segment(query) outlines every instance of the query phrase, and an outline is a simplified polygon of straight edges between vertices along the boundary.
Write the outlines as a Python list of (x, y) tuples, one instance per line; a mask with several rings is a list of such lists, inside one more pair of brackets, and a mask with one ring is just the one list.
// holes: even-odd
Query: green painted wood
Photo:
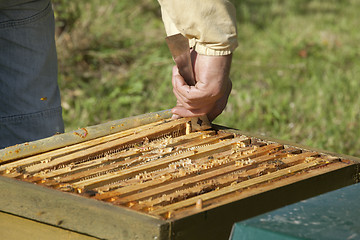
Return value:
[(291, 240), (294, 239), (323, 240), (356, 239), (360, 239), (360, 224), (359, 220), (360, 210), (359, 206), (360, 200), (360, 184), (357, 184), (314, 197), (305, 201), (299, 202), (259, 216), (234, 224), (231, 240), (246, 240), (269, 239)]
[(232, 230), (232, 233), (231, 240), (257, 240), (261, 239), (272, 240), (307, 240), (305, 239), (296, 237), (284, 234), (273, 232), (269, 230), (259, 229), (255, 228), (251, 226), (243, 226), (240, 228), (236, 228), (236, 230)]

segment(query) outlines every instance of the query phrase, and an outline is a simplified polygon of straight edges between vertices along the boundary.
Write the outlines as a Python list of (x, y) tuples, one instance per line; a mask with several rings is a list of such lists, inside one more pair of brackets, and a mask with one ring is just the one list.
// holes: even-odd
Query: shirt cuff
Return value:
[(237, 41), (236, 41), (231, 45), (229, 47), (223, 48), (225, 47), (215, 48), (210, 47), (206, 44), (200, 43), (201, 42), (196, 42), (196, 39), (190, 39), (189, 42), (190, 47), (194, 49), (197, 53), (202, 55), (217, 56), (229, 55), (235, 50), (238, 45)]

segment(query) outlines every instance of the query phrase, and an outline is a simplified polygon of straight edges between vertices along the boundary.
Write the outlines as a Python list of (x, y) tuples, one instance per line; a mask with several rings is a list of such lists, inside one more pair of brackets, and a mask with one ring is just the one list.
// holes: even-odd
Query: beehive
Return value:
[(189, 119), (185, 118), (177, 120), (164, 119), (87, 141), (15, 160), (6, 161), (0, 166), (1, 180), (0, 189), (7, 199), (23, 198), (15, 204), (0, 202), (0, 210), (99, 238), (112, 239), (225, 239), (229, 237), (232, 223), (299, 200), (348, 185), (358, 181), (358, 159), (317, 151), (243, 134), (237, 131), (217, 126), (208, 127), (198, 118)]

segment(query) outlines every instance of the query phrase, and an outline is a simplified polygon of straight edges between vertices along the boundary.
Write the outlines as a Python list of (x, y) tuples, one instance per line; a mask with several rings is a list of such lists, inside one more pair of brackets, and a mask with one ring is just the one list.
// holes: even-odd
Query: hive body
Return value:
[(331, 154), (242, 134), (237, 131), (215, 126), (211, 128), (195, 126), (200, 123), (190, 119), (169, 120), (168, 118), (73, 145), (6, 162), (0, 166), (1, 175), (0, 190), (8, 198), (22, 199), (12, 204), (0, 199), (0, 210), (51, 224), (99, 238), (116, 239), (224, 239), (228, 238), (233, 223), (299, 200), (354, 183), (358, 180), (358, 159)]

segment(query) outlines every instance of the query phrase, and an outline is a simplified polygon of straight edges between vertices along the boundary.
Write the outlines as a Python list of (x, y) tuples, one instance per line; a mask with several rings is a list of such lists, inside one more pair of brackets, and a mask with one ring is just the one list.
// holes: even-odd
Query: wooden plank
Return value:
[(272, 184), (255, 188), (251, 188), (241, 192), (235, 192), (231, 195), (238, 195), (237, 199), (234, 197), (230, 199), (226, 196), (215, 206), (205, 207), (201, 210), (197, 209), (193, 206), (189, 207), (187, 212), (183, 211), (174, 212), (171, 219), (172, 223), (171, 229), (172, 235), (172, 240), (192, 240), (203, 239), (212, 240), (225, 239), (229, 238), (232, 225), (236, 222), (247, 219), (252, 217), (301, 200), (311, 197), (355, 183), (357, 180), (352, 178), (359, 173), (355, 164), (340, 164), (340, 163), (337, 167), (331, 169), (332, 164), (326, 166), (322, 168), (307, 171), (303, 174), (296, 174), (289, 176), (282, 181), (277, 181), (277, 188), (273, 188)]
[[(128, 150), (130, 151), (116, 153), (97, 159), (78, 164), (74, 165), (69, 168), (67, 167), (46, 172), (40, 172), (33, 175), (38, 176), (44, 179), (51, 179), (57, 177), (61, 177), (65, 175), (70, 175), (76, 173), (94, 168), (108, 162), (120, 161), (122, 158), (133, 157), (150, 151), (157, 147), (156, 145), (149, 147), (149, 149), (144, 149), (140, 147), (133, 149)], [(175, 146), (179, 144), (186, 143), (189, 141), (209, 135), (210, 136), (216, 133), (213, 131), (206, 131), (202, 132), (195, 132), (185, 135), (180, 136), (175, 138), (170, 138), (168, 143), (166, 143), (165, 147), (171, 147)], [(11, 177), (13, 176), (5, 175)]]
[[(126, 196), (135, 192), (140, 191), (146, 191), (150, 189), (154, 189), (154, 188), (164, 184), (168, 184), (169, 180), (172, 183), (186, 180), (189, 177), (205, 173), (207, 171), (211, 169), (195, 169), (186, 173), (186, 175), (179, 176), (179, 169), (166, 168), (161, 171), (156, 172), (156, 176), (152, 179), (148, 181), (144, 182), (139, 182), (133, 185), (124, 186), (120, 188), (112, 190), (106, 190), (107, 186), (96, 188), (100, 193), (93, 198), (100, 199), (106, 199), (121, 195), (122, 196)], [(223, 152), (214, 154), (213, 157), (216, 158), (222, 158), (230, 155), (232, 150), (228, 150)], [(200, 164), (206, 160), (210, 160), (206, 157), (204, 158), (200, 158), (196, 160), (196, 164)], [(107, 191), (103, 194), (102, 191)], [(246, 149), (250, 149), (247, 146)]]
[[(159, 179), (154, 179), (150, 181), (132, 186), (123, 187), (118, 189), (116, 189), (106, 193), (97, 194), (95, 197), (97, 199), (105, 199), (113, 197), (119, 195), (128, 195), (132, 192), (139, 191), (139, 190), (144, 191), (151, 189), (153, 192), (153, 188), (161, 184), (167, 184), (166, 181), (170, 180), (173, 182), (183, 181), (192, 176), (205, 173), (213, 169), (202, 169), (193, 173), (189, 173), (183, 177), (178, 177), (175, 179), (171, 176)], [(239, 151), (241, 150), (245, 152), (239, 152), (234, 156), (236, 159), (240, 159), (238, 156), (239, 153), (243, 155), (241, 158), (252, 158), (267, 154), (272, 150), (281, 148), (281, 145), (275, 145), (268, 145), (261, 147), (257, 149), (256, 153), (250, 153), (253, 148), (249, 147), (244, 147), (236, 150)], [(225, 157), (232, 158), (231, 153), (232, 152), (224, 151), (223, 152), (214, 154), (213, 156), (215, 159)], [(227, 164), (223, 164), (215, 168), (214, 169), (231, 165), (231, 161)], [(251, 151), (246, 154), (246, 149)], [(202, 162), (200, 157), (200, 162), (197, 163), (199, 164)], [(163, 173), (163, 176), (166, 176), (166, 173)], [(96, 188), (96, 189), (101, 191), (101, 189)], [(228, 150), (231, 151), (233, 150)]]
[[(272, 181), (253, 188), (250, 188), (240, 193), (235, 192), (231, 195), (227, 195), (216, 199), (211, 199), (204, 204), (205, 206), (203, 210), (207, 210), (242, 199), (250, 197), (256, 194), (260, 194), (266, 191), (269, 191), (286, 186), (292, 187), (296, 188), (296, 184), (308, 179), (312, 178), (314, 183), (317, 184), (326, 185), (327, 183), (320, 180), (326, 175), (331, 175), (337, 172), (345, 172), (352, 171), (351, 168), (356, 169), (353, 164), (345, 164), (342, 162), (334, 162), (330, 164), (325, 164), (318, 168), (312, 168), (307, 171), (300, 174), (296, 174), (288, 175), (283, 178), (276, 181)], [(351, 182), (355, 183), (354, 175), (350, 174), (342, 174), (342, 182), (338, 183), (333, 182), (326, 188), (324, 188), (324, 191), (328, 191), (330, 189), (336, 189), (347, 185)], [(305, 196), (316, 188), (310, 184), (305, 188), (301, 192), (296, 194), (300, 197), (302, 193)], [(177, 217), (186, 216), (186, 210), (184, 211), (180, 211)], [(282, 198), (286, 198), (286, 196), (281, 196)], [(348, 184), (344, 184), (345, 181)]]
[[(10, 169), (17, 168), (15, 167), (21, 166), (25, 167), (33, 164), (38, 163), (44, 160), (53, 159), (70, 153), (88, 148), (95, 145), (110, 141), (127, 136), (132, 135), (135, 129), (127, 130), (109, 135), (98, 138), (88, 141), (76, 144), (62, 148), (43, 153), (21, 159), (14, 162), (8, 163), (0, 166), (0, 172)], [(155, 122), (147, 125), (140, 126), (138, 131), (142, 131), (145, 130), (150, 129), (159, 122)], [(17, 177), (15, 174), (8, 177)]]
[(177, 171), (176, 169), (165, 169), (168, 174), (160, 176), (151, 180), (144, 182), (141, 180), (134, 178), (117, 183), (108, 185), (100, 186), (93, 189), (99, 193), (94, 196), (95, 199), (103, 200), (106, 199), (111, 198), (118, 195), (128, 195), (135, 191), (147, 189), (167, 181), (173, 180), (173, 176), (171, 174)]
[(171, 147), (178, 148), (180, 151), (181, 149), (183, 150), (188, 148), (197, 147), (199, 146), (213, 144), (222, 140), (233, 138), (234, 138), (234, 135), (230, 133), (221, 133), (219, 134), (213, 135), (207, 136), (209, 137), (204, 136), (200, 139), (197, 139), (193, 141), (189, 141), (186, 143), (172, 144)]
[(37, 172), (47, 169), (53, 168), (58, 166), (62, 164), (67, 164), (75, 161), (81, 159), (85, 159), (98, 154), (104, 154), (104, 151), (110, 151), (114, 149), (118, 149), (130, 145), (142, 142), (146, 138), (150, 139), (156, 136), (160, 136), (164, 134), (168, 133), (172, 131), (180, 131), (181, 129), (185, 129), (185, 123), (189, 120), (184, 118), (174, 121), (166, 122), (155, 126), (148, 130), (136, 132), (132, 135), (119, 139), (109, 142), (96, 145), (89, 148), (66, 155), (50, 161), (43, 165), (39, 166), (37, 165), (26, 167), (25, 171), (31, 174)]
[[(232, 192), (251, 186), (264, 182), (271, 180), (297, 172), (320, 164), (315, 161), (307, 163), (303, 163), (283, 169), (275, 172), (242, 182), (235, 184), (231, 186), (225, 187), (216, 191), (211, 192), (201, 195), (201, 199), (204, 201), (221, 196), (225, 195)], [(158, 215), (162, 214), (187, 206), (195, 204), (199, 197), (199, 196), (190, 198), (183, 201), (172, 204), (150, 211), (150, 213)]]
[(5, 240), (24, 240), (28, 239), (45, 240), (96, 240), (101, 238), (93, 237), (64, 229), (35, 221), (5, 213), (0, 212), (0, 226), (1, 238)]
[[(180, 169), (165, 168), (160, 170), (156, 171), (153, 178), (149, 180), (146, 179), (146, 182), (142, 182), (138, 181), (137, 183), (133, 184), (126, 185), (116, 189), (117, 184), (111, 185), (110, 186), (106, 185), (102, 187), (94, 188), (101, 193), (95, 196), (96, 199), (104, 199), (116, 196), (117, 195), (121, 195), (123, 196), (131, 194), (137, 191), (145, 191), (151, 189), (160, 185), (167, 184), (166, 180), (167, 181), (175, 182), (179, 181), (183, 181), (189, 177), (201, 174), (211, 170), (209, 167), (214, 164), (215, 168), (219, 168), (226, 165), (225, 161), (230, 161), (229, 157), (233, 150), (229, 150), (213, 154), (211, 160), (208, 157), (196, 159), (190, 164), (195, 164), (195, 166), (183, 173), (180, 173)], [(217, 163), (212, 163), (209, 165), (208, 161), (213, 161), (214, 159), (218, 159), (221, 161)], [(243, 150), (245, 151), (253, 148), (248, 147), (244, 147)], [(124, 180), (125, 182), (132, 180)], [(113, 190), (109, 190), (111, 186)], [(224, 161), (224, 157), (226, 160)]]
[[(85, 177), (90, 178), (97, 175), (101, 175), (107, 172), (113, 171), (117, 171), (121, 169), (129, 168), (148, 160), (152, 158), (154, 159), (177, 153), (174, 151), (167, 151), (167, 149), (177, 148), (178, 145), (185, 142), (187, 146), (193, 147), (197, 145), (203, 145), (218, 141), (225, 138), (232, 137), (234, 134), (219, 134), (215, 136), (213, 131), (206, 131), (199, 134), (191, 133), (187, 135), (174, 138), (171, 138), (169, 144), (170, 148), (160, 141), (159, 144), (164, 145), (159, 149), (162, 151), (152, 151), (156, 149), (150, 149), (149, 145), (137, 148), (124, 152), (116, 153), (109, 156), (92, 161), (89, 163), (83, 163), (84, 167), (79, 169), (77, 164), (74, 171), (72, 171), (72, 167), (68, 172), (68, 167), (61, 169), (62, 175), (67, 175), (57, 180), (50, 180), (53, 178), (57, 178), (61, 176), (57, 170), (44, 173), (41, 172), (33, 175), (36, 177), (26, 178), (26, 181), (31, 182), (37, 182), (41, 181), (41, 184), (51, 186), (63, 185), (63, 183), (69, 183), (78, 181)], [(201, 139), (188, 144), (187, 143), (190, 139), (195, 140), (199, 138)], [(141, 156), (139, 159), (129, 157), (134, 157)], [(183, 145), (179, 146), (181, 150), (184, 145)], [(191, 138), (187, 137), (186, 136), (191, 135)], [(155, 145), (152, 142), (151, 145)], [(85, 169), (82, 172), (81, 169)]]
[[(209, 170), (194, 176), (189, 176), (185, 178), (180, 181), (173, 181), (170, 183), (156, 187), (130, 195), (130, 196), (120, 197), (113, 203), (117, 204), (122, 204), (133, 201), (140, 200), (147, 198), (154, 198), (158, 195), (168, 194), (168, 193), (191, 187), (197, 184), (198, 182), (212, 179), (215, 180), (219, 177), (230, 173), (242, 170), (244, 171), (250, 169), (255, 168), (260, 164), (274, 159), (279, 158), (288, 154), (288, 152), (283, 153), (279, 152), (271, 155), (262, 156), (251, 158), (251, 156), (242, 156), (241, 158), (237, 158), (233, 161), (228, 164), (222, 165), (221, 167), (209, 169)], [(250, 165), (236, 165), (235, 161), (249, 158), (254, 162)]]
[(353, 156), (329, 151), (328, 150), (311, 147), (296, 143), (284, 140), (280, 140), (269, 136), (265, 136), (248, 132), (236, 129), (223, 126), (214, 124), (212, 124), (213, 128), (222, 131), (234, 133), (234, 134), (239, 135), (247, 136), (256, 139), (261, 139), (262, 141), (270, 143), (275, 142), (284, 145), (284, 147), (288, 147), (288, 146), (297, 148), (306, 151), (320, 152), (319, 153), (340, 158), (344, 160), (348, 160), (353, 162), (360, 163), (360, 158), (358, 157)]
[(221, 142), (211, 145), (212, 146), (201, 147), (193, 151), (186, 151), (177, 155), (155, 160), (147, 164), (136, 166), (131, 169), (125, 169), (118, 172), (108, 174), (79, 182), (73, 183), (73, 187), (82, 189), (87, 188), (85, 189), (95, 188), (101, 185), (107, 184), (113, 181), (117, 181), (123, 179), (131, 177), (141, 172), (146, 171), (148, 172), (157, 169), (159, 169), (179, 160), (187, 158), (192, 159), (200, 158), (204, 156), (227, 150), (232, 148), (232, 146), (249, 139), (244, 137), (240, 138), (229, 140), (225, 140)]
[(112, 121), (97, 125), (91, 126), (74, 131), (61, 134), (38, 140), (31, 142), (27, 142), (23, 144), (16, 145), (0, 150), (0, 162), (5, 163), (33, 155), (50, 151), (56, 149), (97, 138), (106, 135), (147, 124), (158, 121), (162, 119), (170, 119), (172, 115), (170, 109), (153, 113), (142, 114), (142, 115)]
[(104, 202), (65, 193), (30, 183), (25, 182), (0, 176), (0, 211), (13, 214), (63, 228), (103, 239), (115, 240), (122, 239), (136, 239), (143, 240), (154, 239), (165, 240), (169, 235), (169, 224), (161, 219), (109, 204)]
[[(233, 184), (236, 182), (257, 178), (261, 173), (268, 174), (272, 172), (278, 171), (278, 167), (287, 167), (285, 166), (278, 166), (271, 164), (262, 164), (281, 157), (280, 153), (276, 155), (263, 156), (253, 159), (257, 163), (239, 167), (233, 167), (234, 169), (228, 171), (208, 179), (204, 179), (204, 181), (192, 184), (184, 184), (184, 186), (178, 186), (171, 190), (157, 195), (150, 195), (148, 199), (144, 199), (144, 201), (139, 201), (144, 198), (138, 198), (139, 205), (135, 199), (128, 201), (133, 206), (130, 208), (139, 210), (146, 209), (153, 209), (157, 205), (165, 206), (168, 202), (172, 202), (174, 198), (179, 203), (184, 197), (188, 198), (195, 195), (200, 199), (202, 199), (202, 194), (197, 194), (200, 192), (204, 192), (216, 189), (216, 191), (225, 187)], [(287, 158), (294, 161), (298, 161), (299, 157), (291, 157)], [(125, 201), (121, 202), (122, 198), (113, 202), (116, 203), (124, 204)], [(258, 168), (257, 165), (264, 165)], [(305, 161), (304, 157), (301, 158)], [(317, 159), (312, 160), (316, 161)]]
[[(156, 154), (145, 154), (151, 151), (150, 150), (142, 152), (142, 154), (140, 155), (139, 152), (135, 150), (130, 153), (128, 152), (122, 154), (123, 156), (119, 155), (115, 156), (110, 155), (109, 159), (111, 160), (106, 160), (107, 162), (111, 162), (111, 164), (102, 167), (94, 168), (84, 171), (69, 175), (58, 180), (58, 182), (63, 183), (69, 183), (77, 181), (85, 176), (89, 178), (89, 177), (106, 172), (111, 171), (118, 171), (122, 169), (133, 167), (149, 159), (163, 158), (176, 153), (183, 148), (190, 147), (200, 146), (217, 142), (222, 139), (233, 135), (231, 134), (220, 134), (215, 136), (201, 139), (192, 142), (187, 144), (182, 145), (177, 151), (176, 147), (179, 145), (175, 144), (176, 140), (175, 139), (171, 147), (175, 147), (175, 149), (169, 152), (165, 151), (161, 151)], [(114, 158), (117, 159), (121, 158), (125, 160), (117, 163), (113, 163), (114, 162)], [(164, 146), (162, 149), (166, 150), (167, 146)], [(124, 159), (130, 156), (130, 159)], [(141, 156), (141, 158), (141, 159), (138, 157)], [(101, 163), (104, 164), (104, 162)]]
[(103, 157), (71, 166), (71, 164), (67, 167), (59, 169), (48, 171), (42, 171), (34, 174), (35, 177), (39, 177), (43, 179), (51, 179), (58, 178), (62, 177), (62, 180), (68, 176), (73, 176), (80, 173), (86, 174), (86, 171), (90, 171), (95, 169), (103, 165), (107, 165), (111, 164), (115, 162), (121, 161), (121, 163), (115, 163), (118, 164), (127, 164), (127, 161), (123, 159), (127, 158), (141, 155), (143, 153), (137, 149), (133, 149), (129, 151), (116, 153), (116, 154)]

